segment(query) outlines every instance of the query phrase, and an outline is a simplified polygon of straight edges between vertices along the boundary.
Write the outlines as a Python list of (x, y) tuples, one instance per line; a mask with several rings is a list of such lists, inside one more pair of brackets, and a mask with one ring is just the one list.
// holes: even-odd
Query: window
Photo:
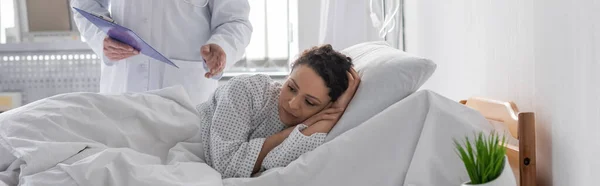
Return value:
[(15, 26), (15, 20), (14, 7), (13, 0), (0, 0), (0, 44), (3, 44), (7, 42), (6, 39), (6, 30), (7, 28), (11, 28)]
[(239, 73), (263, 73), (273, 75), (286, 75), (289, 71), (289, 61), (290, 57), (294, 57), (295, 53), (291, 50), (294, 43), (292, 30), (297, 16), (294, 15), (297, 5), (296, 0), (250, 0), (250, 21), (253, 27), (253, 32), (250, 43), (246, 49), (246, 53), (245, 58), (235, 64), (234, 68), (228, 71), (229, 76)]

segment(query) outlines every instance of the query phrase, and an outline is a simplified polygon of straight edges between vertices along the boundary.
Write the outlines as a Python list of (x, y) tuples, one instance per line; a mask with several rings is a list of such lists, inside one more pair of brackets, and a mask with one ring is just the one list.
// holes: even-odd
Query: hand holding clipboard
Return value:
[(112, 39), (122, 43), (130, 46), (137, 51), (145, 55), (153, 58), (157, 60), (178, 68), (180, 68), (152, 47), (139, 37), (136, 33), (125, 27), (121, 26), (117, 24), (111, 19), (107, 17), (95, 15), (74, 7), (73, 8), (97, 27), (104, 32)]
[(117, 61), (125, 59), (139, 54), (139, 51), (128, 45), (120, 42), (109, 37), (105, 37), (103, 41), (103, 50), (104, 54), (109, 60), (113, 61)]

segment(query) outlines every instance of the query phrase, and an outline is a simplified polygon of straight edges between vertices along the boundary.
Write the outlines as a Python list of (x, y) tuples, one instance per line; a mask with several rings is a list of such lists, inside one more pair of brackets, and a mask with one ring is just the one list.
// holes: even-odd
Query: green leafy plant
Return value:
[(454, 142), (458, 156), (460, 157), (464, 165), (471, 180), (469, 184), (481, 184), (489, 182), (499, 177), (503, 170), (504, 164), (504, 159), (506, 151), (505, 147), (506, 139), (504, 135), (500, 142), (500, 137), (496, 132), (492, 132), (487, 138), (482, 131), (474, 136), (474, 140), (472, 143), (467, 135), (465, 138), (464, 145), (461, 145), (455, 138)]

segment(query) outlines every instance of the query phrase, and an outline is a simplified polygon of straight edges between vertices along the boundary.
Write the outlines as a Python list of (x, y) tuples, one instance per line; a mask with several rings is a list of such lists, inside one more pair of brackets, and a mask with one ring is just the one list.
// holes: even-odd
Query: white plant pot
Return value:
[(517, 183), (515, 177), (508, 161), (507, 157), (505, 155), (504, 161), (504, 165), (503, 170), (500, 176), (497, 178), (489, 182), (481, 184), (469, 184), (470, 181), (465, 182), (460, 186), (517, 186)]

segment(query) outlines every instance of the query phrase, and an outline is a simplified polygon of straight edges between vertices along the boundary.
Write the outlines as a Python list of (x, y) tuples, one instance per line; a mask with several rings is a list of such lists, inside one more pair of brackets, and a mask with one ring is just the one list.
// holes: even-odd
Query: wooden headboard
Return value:
[(535, 117), (533, 112), (519, 112), (517, 106), (512, 102), (505, 102), (482, 98), (475, 97), (467, 100), (459, 101), (463, 104), (478, 111), (486, 118), (490, 120), (502, 123), (508, 130), (513, 137), (518, 140), (518, 145), (507, 145), (507, 156), (511, 167), (520, 186), (536, 186), (536, 153), (535, 130)]

